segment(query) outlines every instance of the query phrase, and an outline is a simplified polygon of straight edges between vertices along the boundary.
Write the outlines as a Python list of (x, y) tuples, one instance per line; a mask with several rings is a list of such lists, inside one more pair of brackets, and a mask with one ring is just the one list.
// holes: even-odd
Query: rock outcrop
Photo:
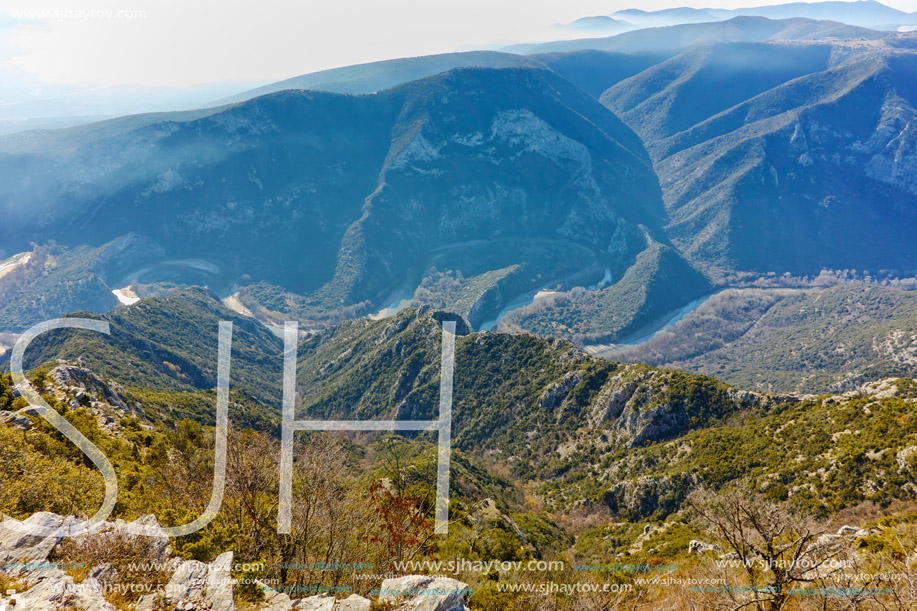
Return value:
[(380, 603), (394, 605), (400, 611), (464, 611), (466, 598), (469, 592), (466, 584), (450, 578), (416, 575), (410, 575), (397, 578), (384, 580), (381, 588)]
[[(115, 611), (115, 607), (104, 597), (105, 590), (119, 581), (118, 571), (106, 561), (93, 567), (79, 584), (55, 562), (49, 562), (55, 549), (79, 522), (76, 518), (41, 511), (23, 521), (23, 525), (52, 530), (51, 536), (36, 536), (0, 527), (0, 572), (24, 585), (24, 592), (4, 598), (0, 592), (0, 607), (31, 611), (53, 611), (76, 608), (85, 611)], [(225, 552), (209, 564), (195, 560), (169, 559), (170, 543), (154, 516), (145, 516), (133, 522), (105, 522), (96, 532), (73, 537), (74, 545), (83, 545), (91, 537), (102, 537), (95, 542), (104, 546), (118, 538), (143, 536), (147, 539), (145, 552), (150, 562), (160, 563), (172, 577), (159, 589), (139, 597), (134, 611), (159, 611), (164, 608), (180, 611), (235, 611), (232, 573), (234, 552)], [(451, 579), (411, 575), (383, 582), (383, 591), (395, 593), (384, 599), (394, 604), (397, 611), (463, 611), (467, 585)], [(356, 594), (340, 600), (326, 594), (297, 599), (257, 580), (265, 596), (257, 611), (369, 611), (372, 601)]]

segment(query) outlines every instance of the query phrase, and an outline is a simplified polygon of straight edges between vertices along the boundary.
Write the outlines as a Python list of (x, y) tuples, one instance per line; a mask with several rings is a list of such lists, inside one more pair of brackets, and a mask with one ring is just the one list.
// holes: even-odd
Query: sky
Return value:
[[(506, 44), (564, 38), (551, 26), (589, 15), (600, 15), (635, 6), (648, 10), (678, 6), (702, 7), (711, 3), (662, 0), (621, 1), (573, 0), (218, 0), (0, 0), (0, 88), (33, 87), (39, 85), (84, 88), (132, 85), (173, 88), (220, 83), (260, 84), (327, 68), (385, 59), (477, 48), (497, 48)], [(720, 9), (769, 4), (773, 1), (729, 0), (712, 4)], [(889, 0), (885, 3), (905, 11), (917, 11), (917, 0)]]

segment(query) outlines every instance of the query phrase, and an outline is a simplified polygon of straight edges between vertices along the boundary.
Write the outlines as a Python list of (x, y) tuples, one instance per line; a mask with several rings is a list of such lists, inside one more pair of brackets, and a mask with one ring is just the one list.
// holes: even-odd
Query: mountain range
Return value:
[(714, 8), (696, 9), (685, 7), (648, 11), (637, 9), (625, 9), (614, 12), (612, 16), (643, 27), (675, 25), (687, 23), (696, 23), (729, 19), (738, 16), (755, 16), (777, 19), (801, 18), (832, 21), (853, 25), (883, 29), (897, 29), (897, 26), (917, 24), (917, 13), (907, 13), (872, 0), (858, 0), (853, 2), (837, 1), (811, 2), (794, 2), (782, 4), (728, 9), (718, 9)]
[(473, 326), (564, 337), (581, 345), (610, 344), (651, 331), (680, 307), (715, 290), (775, 275), (816, 276), (824, 269), (854, 269), (884, 278), (913, 276), (917, 263), (909, 241), (917, 228), (914, 140), (916, 37), (823, 21), (738, 16), (724, 21), (643, 30), (575, 43), (595, 47), (565, 52), (542, 46), (532, 55), (480, 52), (394, 60), (301, 76), (252, 91), (215, 108), (131, 116), (68, 129), (20, 133), (0, 138), (0, 211), (9, 222), (0, 229), (0, 290), (0, 332), (18, 332), (38, 321), (84, 307), (102, 313), (117, 304), (191, 284), (206, 285), (239, 312), (271, 324), (294, 318), (313, 331), (352, 317), (390, 315), (402, 307), (424, 303), (457, 312)]
[[(0, 528), (0, 606), (18, 598), (17, 608), (77, 606), (95, 611), (177, 609), (288, 611), (292, 608), (511, 611), (623, 609), (809, 609), (914, 607), (917, 477), (917, 129), (917, 35), (809, 17), (847, 10), (849, 20), (907, 18), (873, 2), (750, 8), (786, 19), (705, 9), (631, 10), (573, 23), (562, 31), (589, 32), (675, 18), (680, 24), (572, 41), (386, 61), (298, 76), (194, 108), (0, 136), (0, 514), (66, 526), (95, 510), (112, 489), (81, 450), (58, 435), (63, 418), (106, 455), (118, 481), (117, 500), (101, 534), (32, 538)], [(282, 406), (292, 387), (296, 420), (421, 421), (439, 417), (439, 447), (426, 431), (297, 431), (290, 465)], [(38, 334), (24, 357), (28, 378), (49, 408), (31, 406), (10, 370), (10, 348), (29, 326), (59, 316), (107, 322), (110, 334), (64, 328)], [(232, 323), (228, 428), (216, 417), (219, 328)], [(123, 536), (127, 524), (185, 524), (205, 515), (204, 529), (171, 539)], [(285, 486), (277, 475), (292, 476), (292, 533), (279, 532)], [(293, 385), (285, 367), (290, 341), (281, 324), (299, 321)], [(413, 596), (439, 587), (461, 588), (461, 597)], [(453, 361), (446, 352), (445, 322), (455, 324)], [(410, 585), (410, 598), (379, 595), (397, 584)], [(449, 511), (448, 533), (433, 532), (442, 508)], [(438, 502), (446, 473), (449, 505)], [(23, 561), (56, 563), (22, 571)]]
[(430, 267), (445, 264), (469, 277), (501, 269), (517, 284), (516, 291), (572, 276), (598, 280), (606, 267), (621, 275), (653, 241), (666, 242), (661, 195), (648, 156), (636, 135), (598, 102), (552, 72), (534, 68), (456, 70), (371, 95), (353, 96), (291, 90), (208, 111), (121, 119), (71, 130), (3, 139), (0, 171), (5, 177), (0, 208), (9, 222), (0, 232), (0, 243), (13, 250), (52, 240), (63, 246), (100, 245), (139, 231), (155, 245), (147, 248), (150, 257), (119, 279), (100, 273), (110, 285), (181, 280), (176, 272), (210, 268), (215, 276), (249, 280), (242, 296), (249, 307), (267, 315), (297, 316), (316, 325), (331, 317), (365, 314), (400, 286), (416, 287)]
[(731, 9), (678, 7), (648, 11), (636, 8), (622, 9), (608, 15), (600, 15), (580, 18), (562, 27), (569, 33), (591, 33), (611, 35), (639, 29), (725, 21), (737, 17), (763, 17), (771, 19), (788, 19), (799, 18), (837, 22), (879, 30), (893, 31), (917, 25), (917, 12), (910, 13), (893, 8), (874, 0), (830, 1), (818, 2), (793, 2), (782, 4), (735, 8)]

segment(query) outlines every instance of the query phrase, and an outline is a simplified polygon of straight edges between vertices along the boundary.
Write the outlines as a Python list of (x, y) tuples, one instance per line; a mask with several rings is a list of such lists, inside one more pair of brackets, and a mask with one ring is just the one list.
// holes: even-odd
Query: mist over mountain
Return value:
[(525, 55), (558, 52), (566, 52), (588, 49), (628, 53), (677, 51), (700, 45), (731, 42), (761, 42), (781, 40), (813, 40), (833, 38), (883, 39), (890, 34), (837, 22), (798, 18), (776, 20), (754, 16), (740, 16), (721, 21), (682, 24), (664, 27), (650, 27), (603, 38), (589, 38), (533, 44), (523, 44), (506, 47), (504, 51)]
[(637, 9), (624, 9), (612, 13), (612, 17), (628, 21), (639, 27), (649, 27), (666, 26), (724, 20), (739, 16), (756, 16), (778, 19), (801, 18), (834, 21), (852, 25), (885, 29), (897, 29), (897, 26), (917, 23), (917, 15), (898, 10), (873, 0), (849, 1), (795, 2), (781, 4), (729, 9), (715, 8), (696, 9), (685, 7), (648, 11)]
[(302, 89), (351, 94), (373, 93), (405, 83), (460, 68), (474, 67), (483, 68), (529, 67), (542, 66), (539, 62), (520, 56), (492, 51), (464, 52), (388, 60), (326, 70), (294, 77), (266, 85), (215, 101), (212, 105), (217, 106), (245, 101), (266, 94), (291, 89)]
[(632, 24), (624, 20), (612, 18), (608, 16), (600, 15), (580, 18), (564, 25), (555, 26), (561, 29), (565, 29), (572, 32), (589, 32), (599, 34), (614, 34), (630, 30), (636, 27)]
[(744, 15), (764, 16), (773, 19), (802, 18), (836, 21), (848, 24), (883, 29), (896, 29), (896, 26), (913, 24), (917, 23), (917, 13), (907, 13), (873, 0), (857, 0), (850, 2), (845, 1), (803, 2), (795, 2), (775, 5), (730, 9), (710, 9), (706, 11), (721, 18)]
[[(617, 50), (588, 49), (523, 56), (485, 51), (380, 62), (298, 77), (265, 88), (297, 86), (369, 92), (355, 95), (291, 89), (209, 109), (132, 116), (64, 130), (25, 133), (0, 138), (0, 208), (15, 224), (0, 229), (5, 255), (21, 254), (5, 263), (0, 318), (8, 331), (80, 306), (102, 312), (115, 303), (189, 284), (205, 284), (239, 311), (273, 323), (294, 317), (314, 328), (362, 315), (386, 316), (407, 305), (430, 304), (465, 316), (473, 326), (560, 336), (584, 345), (613, 343), (648, 332), (687, 303), (721, 287), (773, 274), (816, 275), (825, 268), (909, 276), (917, 266), (908, 241), (915, 228), (913, 183), (914, 35), (879, 32), (825, 21), (740, 17), (725, 21), (654, 29), (580, 42)], [(56, 298), (39, 302), (26, 298), (38, 288)], [(452, 68), (476, 63), (510, 67)]]
[(11, 252), (53, 239), (63, 246), (100, 245), (127, 234), (141, 233), (156, 246), (154, 257), (108, 282), (155, 282), (164, 262), (203, 260), (220, 278), (248, 279), (247, 304), (265, 315), (298, 316), (308, 320), (364, 314), (399, 286), (417, 287), (429, 266), (444, 263), (470, 277), (502, 268), (525, 291), (537, 283), (585, 274), (584, 281), (596, 282), (607, 267), (622, 275), (651, 239), (666, 242), (662, 229), (666, 221), (658, 184), (639, 138), (598, 102), (551, 72), (535, 69), (465, 69), (418, 81), (374, 95), (354, 96), (289, 90), (233, 106), (174, 115), (144, 116), (2, 141), (0, 210), (13, 222), (0, 229), (0, 240)]

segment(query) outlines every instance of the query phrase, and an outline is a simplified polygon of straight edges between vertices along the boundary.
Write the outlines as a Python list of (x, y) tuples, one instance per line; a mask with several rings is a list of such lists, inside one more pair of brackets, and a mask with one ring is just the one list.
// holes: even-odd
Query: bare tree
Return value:
[(701, 526), (729, 550), (728, 561), (719, 563), (725, 577), (744, 577), (743, 583), (728, 584), (718, 590), (712, 588), (699, 594), (710, 609), (776, 611), (785, 608), (794, 588), (821, 582), (837, 570), (832, 562), (842, 553), (842, 548), (820, 539), (824, 532), (815, 522), (765, 498), (749, 488), (741, 486), (715, 495), (702, 490), (687, 499)]

